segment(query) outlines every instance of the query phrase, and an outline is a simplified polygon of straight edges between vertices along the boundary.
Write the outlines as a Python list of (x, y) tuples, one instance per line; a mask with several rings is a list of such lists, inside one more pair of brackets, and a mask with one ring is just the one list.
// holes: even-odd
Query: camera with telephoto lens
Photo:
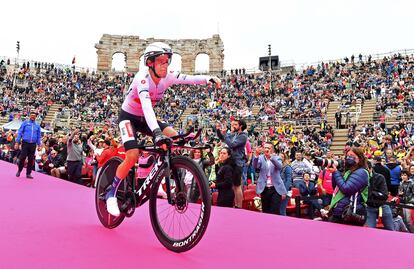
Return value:
[(342, 166), (343, 168), (343, 162), (342, 160), (336, 161), (337, 160), (332, 160), (320, 158), (315, 158), (314, 161), (315, 166), (323, 167), (327, 168), (336, 167), (339, 171)]
[(342, 218), (345, 223), (349, 224), (362, 226), (365, 224), (367, 216), (364, 214), (362, 214), (354, 213), (351, 206), (348, 206), (344, 211), (342, 214)]

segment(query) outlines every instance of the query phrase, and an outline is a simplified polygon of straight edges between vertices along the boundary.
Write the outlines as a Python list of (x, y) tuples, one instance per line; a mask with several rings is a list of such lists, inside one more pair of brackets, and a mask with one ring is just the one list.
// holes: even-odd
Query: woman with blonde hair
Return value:
[(289, 155), (284, 152), (283, 152), (279, 154), (279, 155), (282, 161), (282, 168), (280, 174), (283, 182), (287, 191), (287, 198), (282, 200), (280, 206), (280, 215), (286, 216), (286, 210), (291, 194), (292, 180), (292, 176), (293, 172), (290, 163)]

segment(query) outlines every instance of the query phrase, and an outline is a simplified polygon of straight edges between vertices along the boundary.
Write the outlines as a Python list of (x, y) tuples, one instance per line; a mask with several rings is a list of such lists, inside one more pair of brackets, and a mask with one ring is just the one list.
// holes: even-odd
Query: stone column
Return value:
[(107, 72), (111, 71), (112, 62), (112, 58), (109, 50), (105, 49), (98, 49), (97, 51), (98, 57), (97, 70), (100, 72)]
[(126, 71), (130, 73), (134, 73), (138, 72), (139, 68), (139, 58), (141, 54), (142, 53), (133, 50), (129, 50), (127, 53), (126, 70)]
[(194, 74), (195, 70), (195, 58), (194, 54), (190, 54), (186, 53), (181, 55), (182, 57), (182, 67), (181, 69), (183, 73), (188, 74)]
[(214, 54), (210, 54), (209, 57), (210, 57), (209, 62), (209, 72), (212, 74), (218, 74), (222, 71), (223, 67), (223, 57), (219, 56), (221, 55)]

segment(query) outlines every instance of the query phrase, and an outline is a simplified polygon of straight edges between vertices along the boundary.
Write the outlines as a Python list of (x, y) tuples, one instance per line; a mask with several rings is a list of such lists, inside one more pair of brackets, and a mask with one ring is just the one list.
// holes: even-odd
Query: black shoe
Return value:
[(18, 171), (16, 174), (16, 177), (20, 177), (20, 173), (22, 172)]
[(25, 178), (32, 179), (33, 179), (33, 175), (32, 177), (30, 174), (25, 176), (27, 177)]

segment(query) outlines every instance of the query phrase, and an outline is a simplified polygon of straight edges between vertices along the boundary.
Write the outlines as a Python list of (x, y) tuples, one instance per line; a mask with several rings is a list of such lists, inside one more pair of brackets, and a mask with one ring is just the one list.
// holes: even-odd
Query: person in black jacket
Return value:
[(390, 170), (388, 169), (383, 165), (382, 164), (383, 157), (379, 156), (375, 156), (374, 159), (375, 163), (373, 167), (373, 170), (375, 173), (383, 175), (386, 181), (387, 188), (388, 190), (391, 185), (391, 179)]
[(369, 185), (368, 190), (367, 213), (367, 219), (366, 224), (368, 227), (375, 228), (377, 223), (377, 218), (379, 217), (379, 213), (380, 207), (382, 210), (382, 222), (386, 230), (394, 230), (394, 226), (393, 222), (392, 211), (389, 205), (384, 204), (388, 197), (388, 190), (385, 178), (382, 174), (376, 173), (373, 169), (371, 162), (368, 162), (368, 170), (370, 174)]
[(217, 206), (228, 207), (233, 207), (234, 195), (233, 186), (234, 168), (234, 163), (232, 158), (232, 154), (230, 148), (225, 147), (220, 150), (218, 159), (217, 159), (215, 168), (216, 174), (216, 182), (211, 185), (211, 188), (215, 188), (219, 190), (218, 191)]
[(336, 125), (336, 129), (340, 129), (341, 127), (342, 115), (340, 111), (338, 109), (335, 114)]
[[(414, 186), (413, 182), (409, 181), (409, 173), (406, 169), (401, 172), (401, 182), (399, 187), (398, 194), (401, 203), (410, 205), (414, 205)], [(411, 209), (403, 208), (403, 213), (404, 221), (409, 231), (412, 233), (414, 232), (414, 226), (412, 222), (411, 214)]]
[[(305, 184), (299, 186), (300, 193), (302, 197), (313, 197), (318, 195), (318, 191), (315, 182), (310, 181), (310, 173), (306, 172), (303, 175)], [(318, 203), (318, 199), (314, 199), (310, 200), (305, 200), (304, 203), (309, 205), (310, 207), (308, 212), (309, 218), (314, 219), (316, 213), (316, 216), (320, 216), (320, 215), (319, 211), (322, 209), (322, 205)]]

